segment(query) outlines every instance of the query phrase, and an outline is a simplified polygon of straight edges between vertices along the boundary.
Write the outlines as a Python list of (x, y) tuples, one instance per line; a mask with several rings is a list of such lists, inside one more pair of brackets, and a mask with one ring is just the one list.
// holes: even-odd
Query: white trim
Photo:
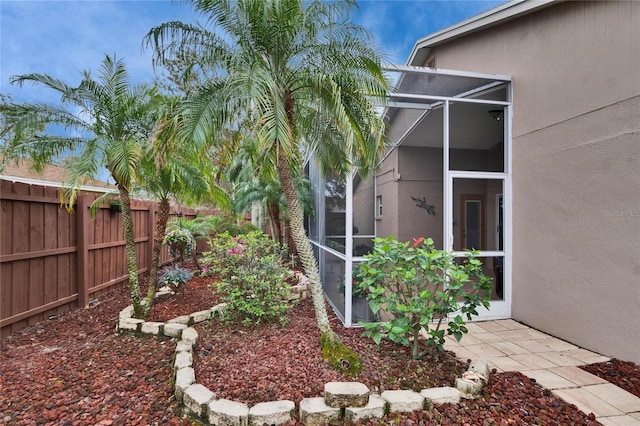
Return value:
[[(396, 108), (400, 109), (403, 108), (414, 109), (418, 109), (431, 110), (434, 106), (431, 104), (418, 103), (410, 102), (399, 102), (389, 101), (386, 106), (390, 108)], [(389, 95), (390, 99), (392, 99), (393, 95)]]
[[(504, 196), (502, 192), (501, 194), (496, 194), (495, 201), (496, 208), (495, 211), (495, 224), (496, 229), (495, 230), (495, 234), (496, 248), (499, 248), (500, 242), (500, 233), (499, 229), (500, 219), (500, 211), (502, 210), (502, 215), (503, 224), (502, 235), (503, 233), (502, 243), (503, 251), (504, 249)], [(503, 191), (504, 193), (504, 181), (503, 183)], [(500, 208), (502, 204), (502, 208)]]
[(434, 68), (412, 65), (383, 64), (381, 68), (386, 71), (397, 72), (414, 73), (434, 75), (453, 76), (473, 78), (488, 80), (497, 80), (505, 82), (511, 82), (512, 80), (511, 76), (498, 74), (492, 74), (457, 70), (440, 68)]
[[(504, 251), (494, 250), (478, 250), (477, 252), (476, 250), (477, 256), (475, 257), (502, 257), (506, 256)], [(456, 257), (465, 257), (469, 255), (469, 251), (452, 251), (453, 256)]]
[(345, 253), (346, 257), (345, 264), (345, 281), (344, 285), (345, 291), (344, 298), (345, 296), (345, 318), (344, 323), (346, 327), (351, 327), (352, 323), (352, 286), (353, 252), (353, 174), (348, 174), (346, 181), (346, 201), (345, 234)]
[[(396, 98), (436, 101), (454, 100), (458, 103), (481, 104), (507, 106), (511, 103), (507, 101), (490, 100), (458, 97), (458, 95), (446, 97), (444, 96), (426, 95), (402, 93), (394, 93), (389, 95), (390, 100)], [(398, 102), (398, 104), (402, 103), (406, 104), (409, 108), (418, 109), (426, 109), (428, 108), (417, 108), (415, 107), (413, 102), (405, 102)], [(423, 102), (416, 105), (425, 105)], [(434, 107), (431, 104), (431, 108), (427, 109), (429, 110)]]
[(443, 203), (444, 209), (443, 213), (444, 217), (443, 236), (443, 250), (452, 252), (454, 239), (453, 228), (453, 195), (449, 198), (449, 193), (453, 194), (452, 177), (450, 177), (449, 162), (450, 162), (449, 147), (449, 129), (450, 125), (449, 120), (450, 110), (449, 99), (444, 102), (443, 119)]
[(500, 172), (489, 172), (467, 171), (461, 171), (451, 170), (450, 174), (453, 178), (466, 179), (488, 179), (499, 180), (506, 179), (508, 173)]

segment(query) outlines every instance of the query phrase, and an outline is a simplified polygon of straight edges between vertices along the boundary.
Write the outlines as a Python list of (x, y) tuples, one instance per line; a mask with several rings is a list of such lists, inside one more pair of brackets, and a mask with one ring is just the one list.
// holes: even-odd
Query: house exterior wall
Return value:
[(359, 181), (357, 185), (354, 184), (353, 193), (353, 221), (354, 231), (353, 229), (354, 239), (361, 235), (375, 235), (374, 218), (374, 199), (375, 189), (372, 176), (370, 175), (364, 180)]
[[(392, 151), (389, 155), (383, 162), (376, 176), (376, 197), (382, 197), (383, 207), (383, 212), (381, 216), (376, 213), (376, 235), (383, 238), (393, 236), (397, 238), (398, 233), (399, 213), (399, 208), (398, 201), (399, 197), (398, 184), (398, 174), (397, 170), (398, 164), (398, 149)], [(377, 208), (377, 200), (376, 202), (376, 210)]]
[[(441, 249), (443, 245), (443, 184), (442, 149), (433, 148), (401, 147), (397, 150), (399, 157), (398, 161), (401, 178), (398, 184), (398, 215), (399, 219), (397, 239), (401, 241), (411, 241), (415, 238), (424, 237), (432, 238), (436, 247)], [(424, 209), (419, 207), (413, 198), (423, 200), (428, 204), (434, 206), (435, 214), (431, 215)]]
[(513, 288), (512, 317), (517, 320), (591, 350), (639, 363), (640, 357), (640, 165), (640, 1), (581, 1), (563, 3), (434, 47), (428, 59), (441, 68), (511, 75), (513, 79), (512, 171), (513, 175)]

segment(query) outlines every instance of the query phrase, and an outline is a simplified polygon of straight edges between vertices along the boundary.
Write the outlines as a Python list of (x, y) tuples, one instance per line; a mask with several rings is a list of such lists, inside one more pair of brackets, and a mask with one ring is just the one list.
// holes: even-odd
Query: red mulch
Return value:
[(614, 358), (609, 361), (579, 367), (580, 368), (603, 379), (608, 381), (640, 398), (640, 367), (633, 362), (623, 361)]
[(114, 332), (119, 311), (129, 304), (129, 289), (123, 287), (104, 296), (98, 305), (88, 309), (69, 312), (58, 319), (42, 322), (2, 340), (0, 354), (0, 424), (17, 425), (190, 425), (189, 420), (181, 416), (181, 409), (175, 400), (169, 381), (171, 374), (171, 358), (175, 350), (175, 341), (150, 337), (139, 337), (128, 334), (119, 335)]
[(215, 293), (214, 278), (210, 277), (206, 277), (194, 276), (186, 285), (180, 286), (174, 290), (176, 293), (169, 298), (153, 305), (148, 321), (154, 321), (165, 322), (170, 319), (189, 314), (199, 311), (209, 309), (222, 302), (222, 298), (219, 294)]
[[(124, 288), (108, 293), (91, 309), (71, 311), (58, 319), (43, 322), (2, 340), (0, 355), (0, 425), (188, 425), (192, 423), (182, 415), (169, 384), (175, 340), (115, 334), (114, 330), (118, 312), (128, 304), (128, 289)], [(200, 341), (196, 348), (195, 365), (199, 382), (205, 383), (219, 396), (249, 402), (288, 398), (297, 401), (306, 396), (319, 396), (326, 380), (347, 380), (331, 369), (319, 356), (318, 339), (314, 316), (309, 302), (303, 302), (291, 312), (291, 319), (286, 328), (266, 325), (255, 330), (223, 326), (217, 322), (199, 325)], [(391, 415), (383, 421), (372, 421), (367, 424), (495, 424), (596, 425), (593, 415), (583, 413), (519, 373), (492, 374), (483, 399), (462, 402), (458, 405), (437, 405), (432, 410), (400, 415)], [(391, 344), (385, 343), (378, 349), (356, 329), (343, 329), (334, 316), (332, 322), (346, 344), (360, 352), (366, 371), (358, 378), (377, 392), (402, 386), (449, 385), (462, 366), (446, 352), (438, 362), (430, 358), (425, 362), (416, 363), (408, 359), (406, 352), (391, 351)], [(181, 298), (182, 303), (163, 302), (154, 307), (154, 314), (177, 316), (212, 307), (203, 278), (195, 278), (175, 296)], [(639, 367), (617, 372), (625, 377), (640, 377)], [(611, 363), (614, 369), (621, 364)]]

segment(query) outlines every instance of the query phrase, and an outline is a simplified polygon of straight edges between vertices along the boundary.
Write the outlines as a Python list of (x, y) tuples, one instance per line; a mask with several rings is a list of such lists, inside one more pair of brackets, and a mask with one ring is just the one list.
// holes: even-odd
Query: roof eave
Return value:
[(407, 65), (422, 66), (428, 56), (431, 49), (438, 45), (475, 32), (483, 30), (495, 25), (503, 23), (521, 16), (547, 7), (555, 3), (561, 3), (566, 0), (513, 0), (489, 10), (418, 40), (415, 45), (407, 61)]

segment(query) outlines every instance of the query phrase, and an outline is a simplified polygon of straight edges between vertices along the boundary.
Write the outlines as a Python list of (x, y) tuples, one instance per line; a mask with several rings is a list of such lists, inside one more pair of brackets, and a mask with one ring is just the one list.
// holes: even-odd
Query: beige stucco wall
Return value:
[[(398, 202), (399, 206), (398, 217), (399, 222), (397, 238), (401, 241), (411, 241), (415, 238), (424, 237), (429, 237), (433, 239), (436, 247), (442, 248), (443, 213), (442, 154), (442, 149), (429, 148), (401, 147), (398, 151), (399, 168), (401, 176), (398, 187)], [(435, 214), (430, 216), (426, 210), (417, 206), (412, 197), (423, 200), (428, 204), (434, 206)]]
[(359, 180), (354, 184), (353, 191), (353, 215), (354, 237), (361, 235), (372, 235), (375, 233), (374, 220), (374, 197), (375, 189), (373, 176), (369, 175), (366, 180)]
[(383, 162), (376, 176), (376, 197), (381, 196), (383, 203), (383, 215), (379, 217), (376, 211), (376, 236), (384, 238), (394, 236), (396, 239), (398, 235), (398, 201), (399, 197), (398, 192), (398, 184), (399, 180), (397, 171), (398, 165), (398, 149), (392, 151), (389, 155)]
[(509, 75), (513, 77), (513, 288), (512, 317), (532, 326), (586, 348), (626, 360), (640, 363), (640, 2), (628, 1), (565, 2), (525, 17), (437, 47), (433, 51), (437, 67)]

